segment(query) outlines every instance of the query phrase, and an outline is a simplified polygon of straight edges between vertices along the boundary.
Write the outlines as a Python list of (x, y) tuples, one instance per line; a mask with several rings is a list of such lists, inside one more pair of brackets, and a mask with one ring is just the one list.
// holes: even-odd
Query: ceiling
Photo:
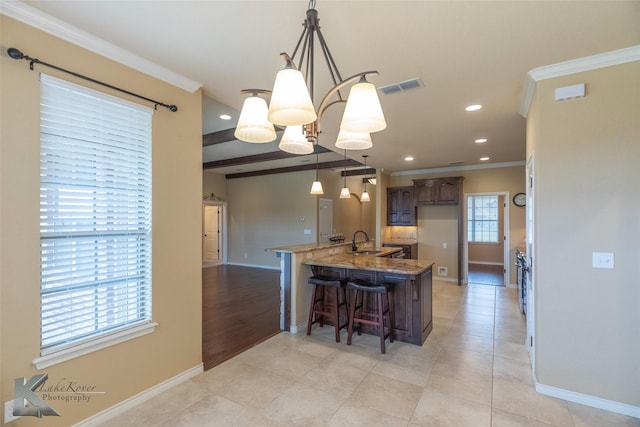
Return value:
[[(640, 1), (378, 1), (318, 0), (316, 6), (324, 36), (343, 78), (369, 69), (380, 72), (368, 78), (377, 88), (419, 77), (422, 87), (379, 97), (389, 126), (373, 136), (373, 149), (347, 152), (347, 157), (361, 162), (363, 153), (369, 155), (368, 164), (389, 173), (446, 167), (454, 163), (474, 165), (525, 161), (525, 119), (519, 114), (526, 74), (532, 69), (640, 44)], [(77, 1), (50, 0), (21, 2), (202, 85), (205, 96), (203, 107), (203, 135), (234, 128), (244, 97), (239, 90), (246, 88), (272, 89), (275, 74), (284, 66), (279, 52), (292, 52), (300, 35), (308, 2), (302, 1)], [(278, 152), (277, 143), (259, 144), (231, 141), (203, 147), (203, 160), (209, 172), (233, 175), (278, 168), (315, 165), (316, 155), (254, 162)], [(344, 103), (330, 107), (322, 120), (319, 144), (329, 150), (318, 157), (320, 163), (342, 160), (344, 153), (334, 147)], [(316, 57), (316, 104), (331, 87), (324, 63)], [(481, 111), (465, 112), (465, 105), (483, 104)], [(233, 118), (226, 121), (217, 117), (224, 112)], [(29, 53), (44, 60), (45, 52)], [(473, 141), (484, 137), (488, 141), (479, 145)], [(405, 156), (414, 156), (411, 162), (404, 161)]]

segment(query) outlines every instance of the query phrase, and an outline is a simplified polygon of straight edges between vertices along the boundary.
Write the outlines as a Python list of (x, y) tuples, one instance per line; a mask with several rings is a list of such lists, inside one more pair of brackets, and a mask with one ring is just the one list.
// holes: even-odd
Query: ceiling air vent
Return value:
[(395, 93), (419, 88), (424, 86), (423, 82), (422, 82), (421, 78), (412, 78), (414, 79), (407, 80), (402, 82), (396, 83), (381, 87), (379, 89), (380, 92), (385, 95), (389, 95)]

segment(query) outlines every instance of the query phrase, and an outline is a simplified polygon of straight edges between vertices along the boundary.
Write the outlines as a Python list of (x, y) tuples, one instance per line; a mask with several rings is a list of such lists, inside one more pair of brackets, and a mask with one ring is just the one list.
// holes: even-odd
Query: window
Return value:
[(467, 222), (468, 242), (475, 242), (498, 243), (498, 195), (483, 195), (481, 196), (468, 196), (467, 201)]
[(92, 342), (105, 337), (151, 324), (151, 127), (152, 109), (41, 74), (40, 223), (41, 274), (41, 357)]

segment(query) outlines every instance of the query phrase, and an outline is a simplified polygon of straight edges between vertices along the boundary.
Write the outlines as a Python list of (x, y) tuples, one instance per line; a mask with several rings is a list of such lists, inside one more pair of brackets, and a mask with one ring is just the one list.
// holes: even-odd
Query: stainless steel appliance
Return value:
[(527, 303), (526, 295), (527, 283), (527, 275), (529, 267), (527, 261), (526, 254), (516, 249), (516, 265), (518, 268), (517, 282), (518, 288), (518, 297), (519, 307), (522, 313), (526, 315)]

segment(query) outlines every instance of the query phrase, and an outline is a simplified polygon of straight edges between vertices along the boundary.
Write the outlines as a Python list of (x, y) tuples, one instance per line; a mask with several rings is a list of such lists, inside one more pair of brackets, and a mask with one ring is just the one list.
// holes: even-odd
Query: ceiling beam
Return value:
[[(272, 152), (240, 157), (220, 160), (203, 163), (203, 169), (211, 169), (223, 167), (227, 167), (262, 162), (286, 159), (294, 157), (299, 157), (300, 155), (288, 153), (280, 150)], [(332, 151), (315, 143), (314, 148), (314, 154), (320, 154)]]
[[(202, 142), (203, 147), (219, 144), (227, 142), (237, 141), (238, 140), (234, 135), (236, 127), (210, 133), (203, 135), (202, 139), (203, 143)], [(276, 126), (275, 128), (276, 132), (282, 132), (283, 128)]]
[[(342, 160), (320, 163), (316, 167), (315, 163), (272, 169), (228, 174), (224, 175), (226, 179), (230, 179), (251, 177), (267, 175), (310, 170), (321, 169), (328, 169), (344, 167), (354, 167), (361, 166), (361, 163), (351, 159), (348, 159), (346, 163)], [(371, 173), (375, 174), (375, 169), (366, 169)], [(360, 174), (364, 174), (364, 170), (362, 170)]]

